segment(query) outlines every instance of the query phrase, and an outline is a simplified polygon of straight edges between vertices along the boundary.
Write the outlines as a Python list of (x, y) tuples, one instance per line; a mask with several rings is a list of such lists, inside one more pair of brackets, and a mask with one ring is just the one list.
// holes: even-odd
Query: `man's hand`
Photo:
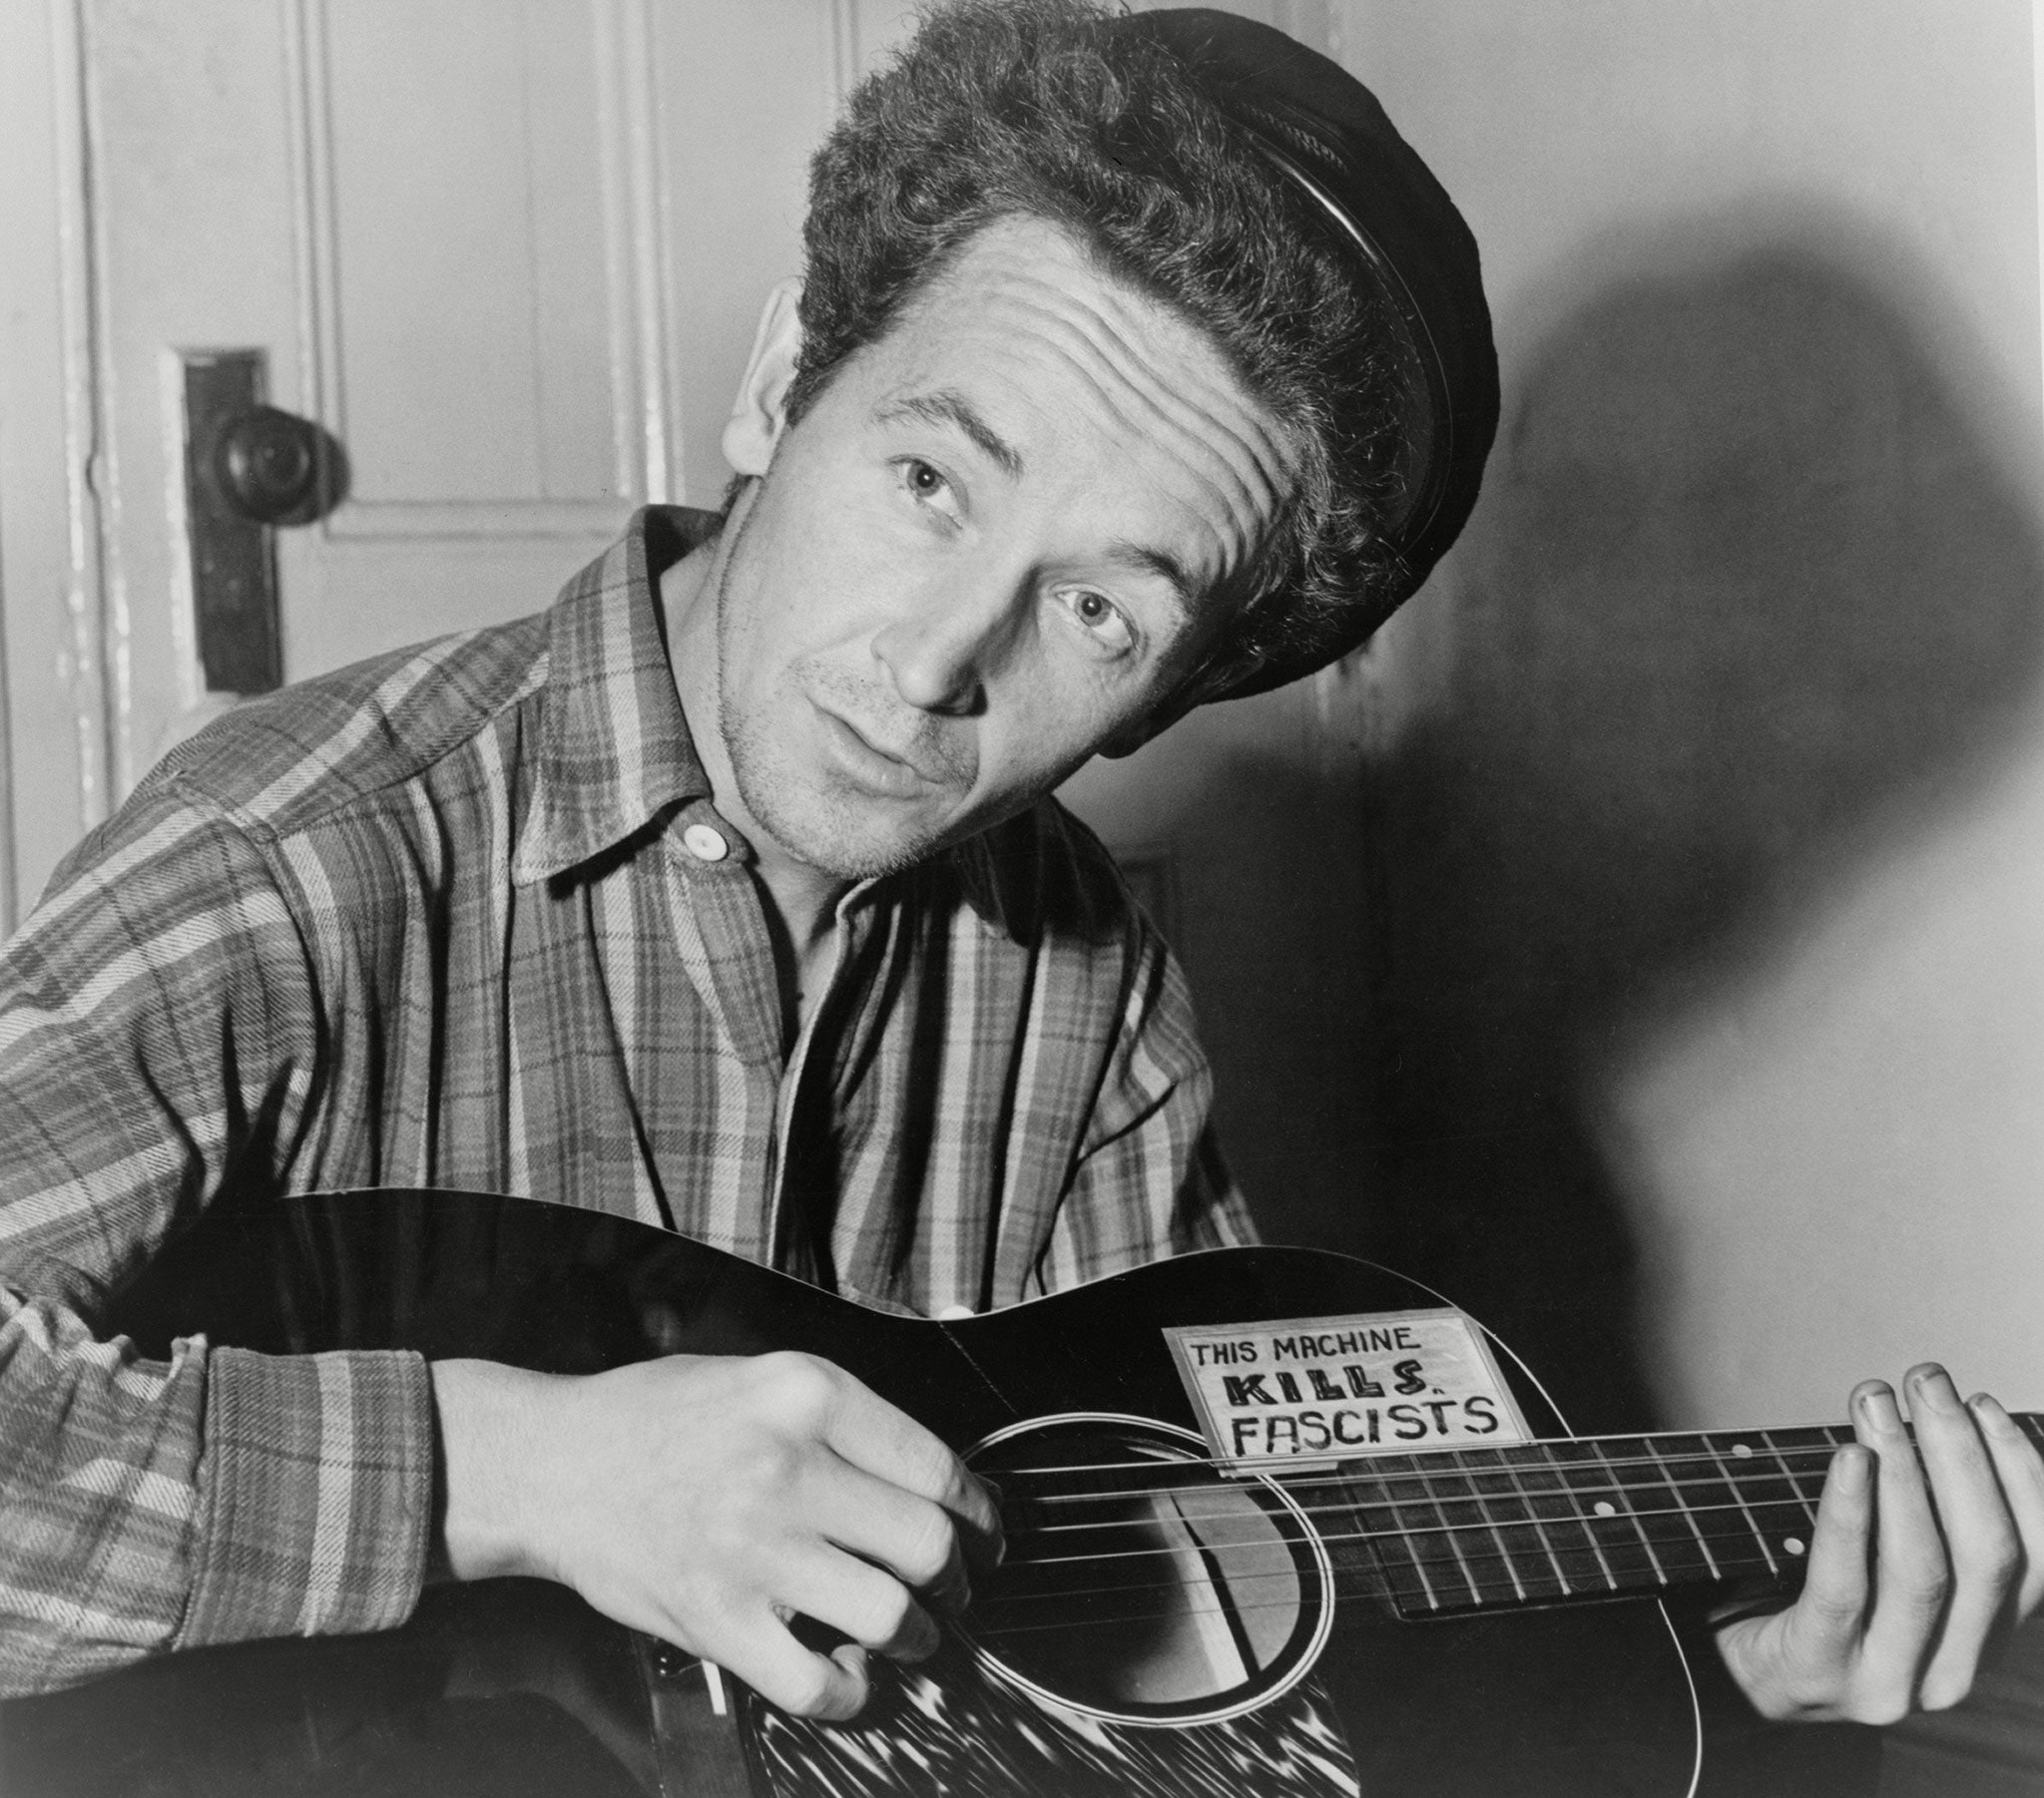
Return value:
[(1861, 1446), (1841, 1449), (1833, 1459), (1820, 1499), (1804, 1589), (1790, 1609), (1727, 1624), (1718, 1639), (1729, 1669), (1760, 1710), (1771, 1717), (1889, 1723), (1917, 1708), (1944, 1708), (1966, 1696), (1988, 1640), (2029, 1613), (2044, 1593), (2044, 1462), (2001, 1407), (1984, 1393), (1964, 1405), (1943, 1369), (1926, 1363), (1906, 1377), (1921, 1466), (1899, 1419), (1894, 1392), (1882, 1381), (1867, 1382), (1854, 1390), (1850, 1414)]
[[(481, 1361), (439, 1361), (432, 1368), (445, 1466), (444, 1547), (455, 1577), (532, 1574), (567, 1582), (604, 1613), (722, 1664), (791, 1713), (841, 1719), (856, 1713), (867, 1697), (866, 1649), (910, 1660), (934, 1651), (937, 1627), (915, 1594), (956, 1606), (966, 1599), (965, 1544), (978, 1556), (997, 1552), (1000, 1525), (988, 1492), (937, 1438), (838, 1368), (806, 1355), (729, 1358), (674, 1356), (584, 1378), (547, 1377)], [(826, 1657), (799, 1643), (786, 1624), (796, 1611), (854, 1638)]]

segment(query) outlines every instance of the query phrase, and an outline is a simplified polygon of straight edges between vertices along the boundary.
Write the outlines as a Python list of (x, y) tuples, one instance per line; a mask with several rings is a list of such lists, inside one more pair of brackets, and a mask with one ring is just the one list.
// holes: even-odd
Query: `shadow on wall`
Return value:
[(1634, 1255), (1623, 1202), (1578, 1114), (1583, 1075), (1643, 1016), (1680, 1008), (1795, 922), (1830, 881), (1849, 876), (1876, 837), (1934, 812), (1968, 787), (2032, 701), (2044, 649), (2044, 576), (2035, 525), (1904, 309), (1858, 266), (1783, 241), (1615, 284), (1579, 308), (1526, 364), (1455, 593), (1447, 689), (1377, 770), (1379, 1118), (1394, 1175), (1383, 1248), (1416, 1271), (1457, 1265), (1456, 1287), (1540, 1365), (1556, 1368), (1584, 1428), (1626, 1424), (1646, 1410), (1630, 1352)]
[[(2034, 524), (1905, 309), (1861, 257), (1813, 252), (1807, 234), (1613, 282), (1574, 310), (1525, 364), (1456, 579), (1423, 626), (1450, 638), (1442, 683), (1356, 783), (1335, 787), (1240, 760), (1219, 780), (1210, 809), (1272, 834), (1228, 937), (1188, 915), (1182, 937), (1221, 1080), (1221, 1121), (1270, 1234), (1361, 1251), (1446, 1288), (1534, 1362), (1581, 1431), (1653, 1422), (1634, 1344), (1637, 1242), (1581, 1108), (1586, 1073), (1643, 1018), (1682, 1006), (1787, 929), (1886, 831), (1933, 813), (1972, 783), (2033, 697), (2044, 653), (2044, 565)], [(1352, 1117), (1301, 1134), (1329, 1165), (1269, 1166), (1270, 1095), (1292, 1090), (1311, 1106), (1335, 1056)], [(1352, 881), (1299, 870), (1298, 844), (1339, 859), (1351, 845), (1370, 865)], [(1367, 930), (1319, 913), (1366, 890)]]

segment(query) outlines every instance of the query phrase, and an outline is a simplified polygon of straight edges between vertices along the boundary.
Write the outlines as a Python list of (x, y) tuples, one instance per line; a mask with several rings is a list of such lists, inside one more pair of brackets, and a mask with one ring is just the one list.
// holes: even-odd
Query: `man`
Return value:
[[(366, 1182), (503, 1187), (665, 1222), (883, 1305), (984, 1307), (1250, 1230), (1206, 1127), (1207, 1077), (1176, 970), (1095, 843), (1045, 796), (1091, 753), (1129, 750), (1195, 704), (1292, 678), (1352, 647), (1418, 583), (1466, 518), (1496, 415), (1495, 376), (1473, 247), (1451, 206), (1360, 87), (1266, 31), (1206, 14), (1110, 19), (1073, 0), (967, 0), (933, 16), (902, 66), (863, 90), (815, 167), (805, 285), (769, 301), (725, 444), (739, 479), (726, 516), (650, 514), (542, 618), (388, 658), (241, 711), (180, 751), (70, 861), (0, 969), (0, 1099), (13, 1151), (0, 1171), (3, 1661), (10, 1690), (58, 1685), (164, 1647), (401, 1622), (426, 1574), (536, 1573), (736, 1671), (789, 1710), (843, 1718), (863, 1703), (868, 1651), (916, 1657), (1000, 1529), (991, 1498), (937, 1439), (816, 1360), (669, 1358), (582, 1380), (391, 1353), (272, 1359), (189, 1342), (161, 1366), (91, 1334), (107, 1291), (209, 1205)], [(2037, 1598), (2044, 1474), (1990, 1400), (1967, 1413), (1934, 1369), (1916, 1380), (1927, 1486), (1881, 1386), (1864, 1389), (1824, 1499), (1803, 1599), (1726, 1631), (1734, 1671), (1772, 1711), (1876, 1716), (1960, 1695), (1991, 1625)], [(797, 1612), (851, 1638), (822, 1655), (789, 1632)]]

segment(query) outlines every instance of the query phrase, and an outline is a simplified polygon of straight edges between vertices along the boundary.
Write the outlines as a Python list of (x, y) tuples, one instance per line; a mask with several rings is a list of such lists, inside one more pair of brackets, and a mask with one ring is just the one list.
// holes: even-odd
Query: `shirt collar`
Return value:
[(648, 506), (634, 515), (623, 538), (569, 582), (548, 617), (548, 658), (532, 798), (514, 857), (513, 880), (520, 885), (548, 879), (615, 847), (674, 808), (712, 793), (684, 716), (670, 665), (658, 581), (665, 569), (713, 536), (722, 520), (715, 514), (688, 508)]

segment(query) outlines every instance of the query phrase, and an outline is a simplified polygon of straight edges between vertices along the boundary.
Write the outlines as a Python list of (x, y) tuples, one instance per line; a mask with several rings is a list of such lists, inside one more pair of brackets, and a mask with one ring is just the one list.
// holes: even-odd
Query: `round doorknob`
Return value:
[(269, 405), (256, 405), (234, 415), (223, 426), (214, 446), (213, 469), (224, 499), (239, 515), (259, 523), (295, 522), (306, 516), (321, 492), (323, 434), (314, 423)]

